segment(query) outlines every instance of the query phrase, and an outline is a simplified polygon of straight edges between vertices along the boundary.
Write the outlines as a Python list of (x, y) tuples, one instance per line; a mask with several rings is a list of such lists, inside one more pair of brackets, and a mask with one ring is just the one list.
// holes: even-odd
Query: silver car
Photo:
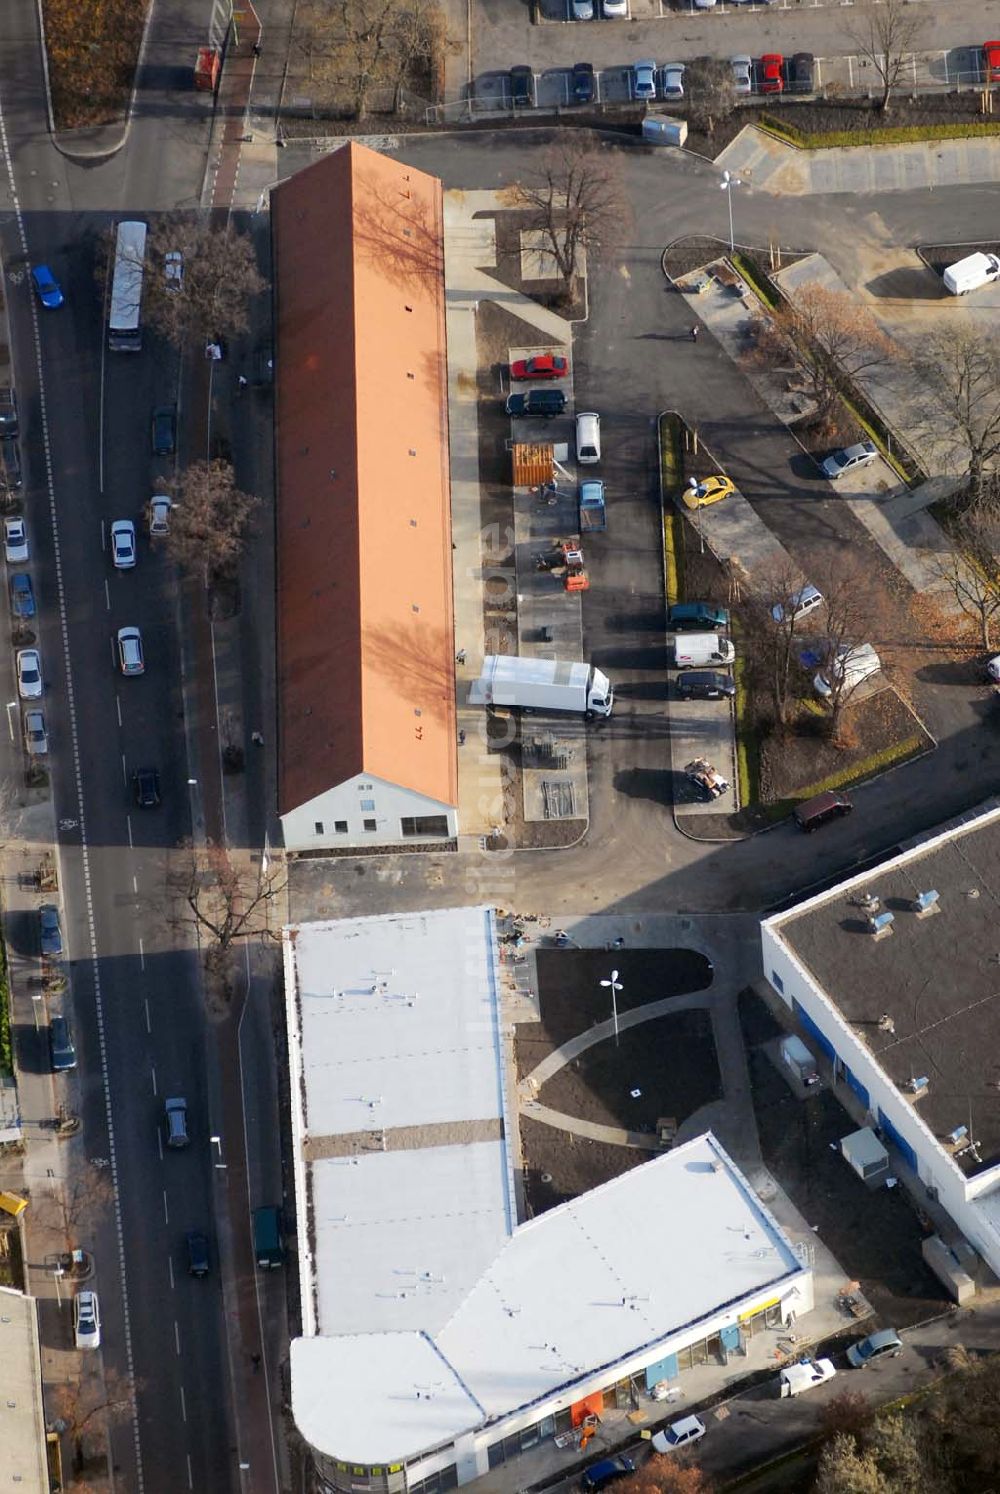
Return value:
[(752, 61), (750, 55), (740, 55), (730, 58), (730, 64), (734, 90), (737, 95), (749, 95), (752, 91)]
[(44, 713), (41, 709), (36, 708), (25, 710), (23, 716), (23, 730), (25, 749), (29, 756), (44, 755), (48, 753), (49, 747)]
[(841, 448), (831, 453), (821, 464), (821, 469), (826, 477), (833, 482), (847, 473), (866, 467), (877, 459), (878, 451), (874, 443), (868, 439), (845, 448)]
[(675, 99), (684, 97), (684, 78), (685, 66), (681, 63), (668, 63), (663, 66), (661, 73), (661, 96), (665, 99)]
[(8, 564), (14, 564), (26, 562), (29, 558), (29, 546), (25, 519), (21, 516), (13, 516), (4, 520), (4, 544), (5, 558)]
[(16, 672), (19, 697), (30, 700), (41, 698), (43, 691), (43, 685), (39, 651), (35, 649), (22, 649), (16, 653)]

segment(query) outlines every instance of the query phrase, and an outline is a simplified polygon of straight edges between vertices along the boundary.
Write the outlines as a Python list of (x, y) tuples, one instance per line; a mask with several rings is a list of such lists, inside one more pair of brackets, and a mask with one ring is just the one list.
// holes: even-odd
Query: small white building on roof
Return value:
[(811, 1273), (737, 1168), (709, 1133), (531, 1221), (517, 1222), (492, 911), (481, 907), (297, 926), (285, 930), (285, 949), (303, 1328), (291, 1351), (293, 1414), (329, 1490), (440, 1491), (464, 1484), (602, 1407), (624, 1382), (650, 1386), (679, 1372), (686, 1354), (737, 1354), (755, 1326), (772, 1325), (812, 1307)]

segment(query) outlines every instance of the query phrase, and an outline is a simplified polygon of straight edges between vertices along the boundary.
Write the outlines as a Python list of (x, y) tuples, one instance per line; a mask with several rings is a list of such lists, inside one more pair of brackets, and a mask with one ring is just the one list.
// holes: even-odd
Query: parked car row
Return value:
[[(506, 397), (505, 412), (511, 419), (532, 418), (549, 420), (566, 412), (567, 398), (565, 390), (541, 387), (532, 389), (524, 393), (512, 393)], [(577, 462), (584, 465), (594, 465), (601, 461), (601, 420), (598, 412), (578, 412), (575, 423)]]
[[(734, 91), (740, 95), (781, 93), (785, 92), (808, 93), (813, 91), (815, 60), (813, 54), (800, 52), (787, 59), (782, 54), (768, 53), (756, 60), (746, 54), (735, 55), (730, 60)], [(648, 59), (634, 63), (631, 72), (631, 93), (638, 101), (679, 100), (685, 97), (685, 63), (669, 62), (658, 67), (654, 61)]]

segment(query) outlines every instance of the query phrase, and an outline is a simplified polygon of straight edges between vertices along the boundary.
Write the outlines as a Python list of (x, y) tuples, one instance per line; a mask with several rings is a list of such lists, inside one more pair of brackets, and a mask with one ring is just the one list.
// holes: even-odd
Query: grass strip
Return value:
[[(755, 806), (755, 817), (766, 823), (774, 823), (790, 814), (796, 806), (820, 793), (855, 786), (865, 780), (922, 754), (926, 749), (925, 739), (917, 734), (847, 766), (843, 769), (799, 790), (793, 795), (774, 802)], [(754, 801), (740, 801), (748, 804)]]
[(671, 605), (683, 595), (684, 575), (684, 551), (680, 517), (673, 506), (673, 499), (682, 486), (684, 469), (681, 439), (681, 420), (675, 413), (662, 414), (658, 424), (660, 453), (660, 478), (663, 527), (664, 579), (666, 605)]
[[(734, 711), (736, 761), (738, 784), (738, 801), (741, 806), (757, 805), (760, 793), (761, 735), (754, 721), (749, 699), (747, 662), (743, 653), (738, 649), (733, 667), (733, 677), (735, 686)], [(734, 638), (738, 630), (734, 629)]]
[(950, 123), (904, 126), (890, 126), (819, 132), (802, 131), (792, 124), (770, 115), (762, 115), (757, 121), (757, 127), (767, 134), (794, 147), (807, 150), (846, 147), (863, 147), (955, 139), (970, 139), (1000, 135), (1000, 123), (980, 122)]

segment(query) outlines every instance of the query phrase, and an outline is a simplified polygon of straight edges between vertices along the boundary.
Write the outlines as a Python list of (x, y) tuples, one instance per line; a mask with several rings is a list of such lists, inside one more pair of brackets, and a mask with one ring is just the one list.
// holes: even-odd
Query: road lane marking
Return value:
[(138, 895), (137, 877), (133, 874), (132, 880), (133, 890), (134, 894)]
[(130, 815), (126, 815), (126, 819), (128, 839), (129, 848), (134, 850), (134, 845), (132, 832), (131, 819)]
[[(144, 945), (141, 935), (138, 942), (141, 971), (145, 971), (144, 956)], [(147, 1023), (148, 1021), (148, 1000), (147, 1002)]]
[(148, 1002), (148, 999), (144, 998), (144, 1005), (147, 1029), (147, 1033), (151, 1035), (151, 1020)]
[(151, 1065), (151, 1075), (152, 1087), (154, 1098), (158, 1095), (156, 1072), (155, 1065)]
[(180, 1386), (180, 1393), (182, 1417), (185, 1423), (187, 1422), (186, 1407), (186, 1401), (184, 1387)]
[(168, 1255), (168, 1271), (171, 1290), (175, 1289), (175, 1282), (173, 1262), (172, 1257)]
[(188, 1454), (186, 1458), (188, 1479), (188, 1486), (191, 1490), (194, 1487), (193, 1482), (192, 1470), (190, 1454)]
[(179, 1358), (181, 1351), (179, 1330), (179, 1326), (176, 1319), (174, 1323), (175, 1345), (176, 1353)]
[(111, 611), (111, 603), (108, 579), (105, 577), (104, 584), (106, 603), (106, 610)]
[(165, 1224), (169, 1224), (169, 1211), (166, 1191), (164, 1188), (163, 1194), (164, 1220)]
[(116, 692), (116, 704), (118, 724), (120, 728), (123, 726), (120, 701), (120, 697)]

